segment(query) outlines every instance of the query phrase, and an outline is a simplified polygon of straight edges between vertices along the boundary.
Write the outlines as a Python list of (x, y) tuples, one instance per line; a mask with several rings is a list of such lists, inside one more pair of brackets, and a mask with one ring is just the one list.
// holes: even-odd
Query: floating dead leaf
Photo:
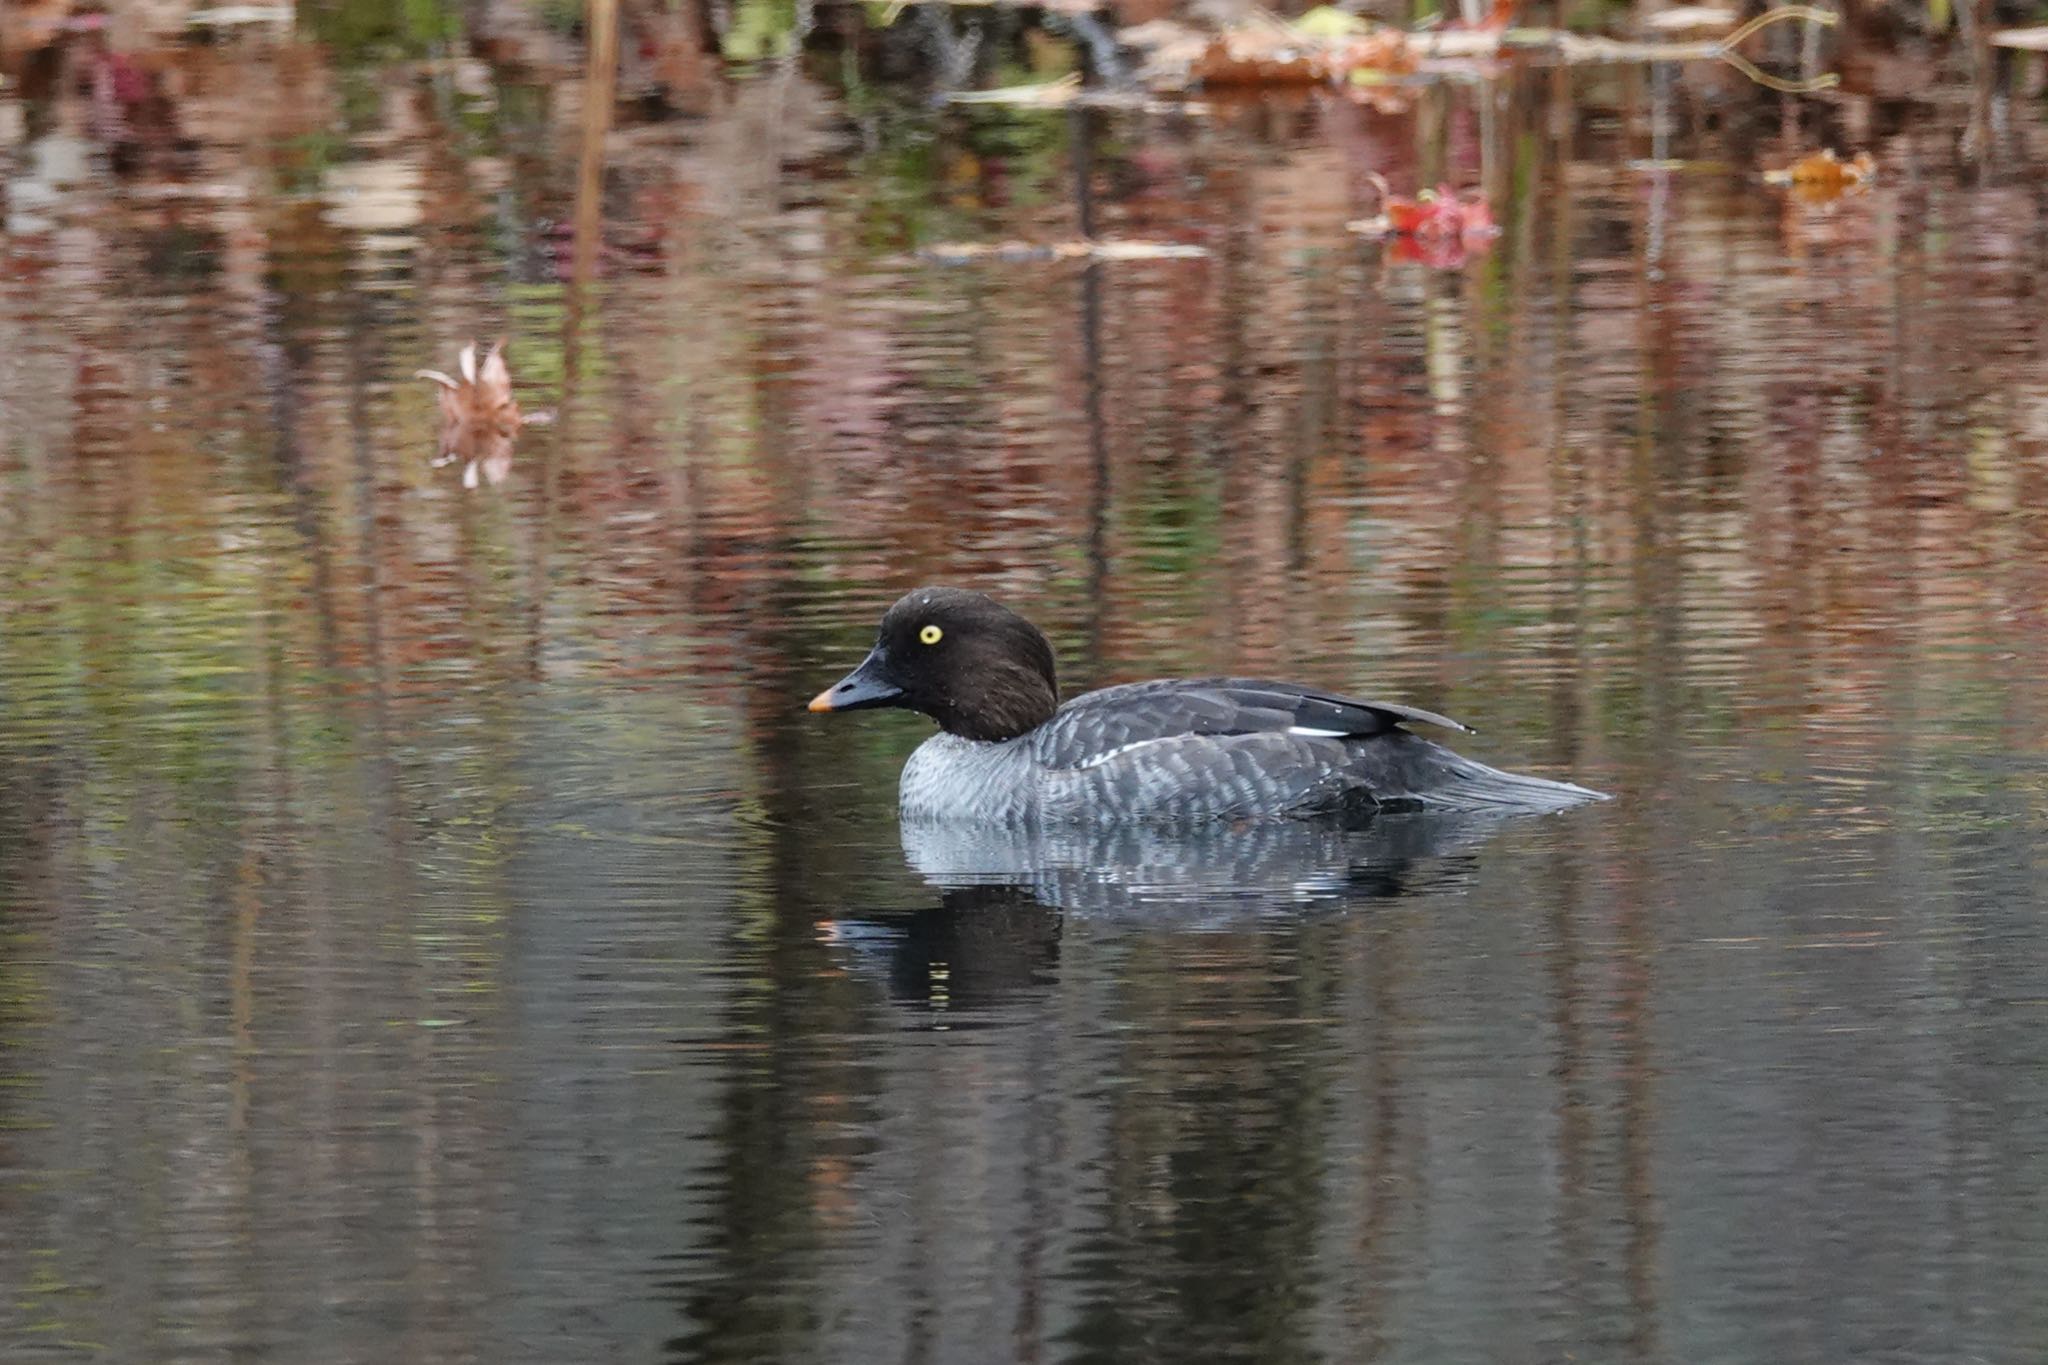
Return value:
[(1520, 8), (1521, 0), (1493, 0), (1484, 16), (1474, 21), (1455, 19), (1428, 27), (1409, 35), (1415, 48), (1425, 58), (1458, 62), (1493, 58), (1505, 44), (1505, 38)]
[(1090, 244), (1087, 256), (1094, 260), (1121, 261), (1194, 259), (1207, 257), (1206, 249), (1196, 245), (1137, 241), (1103, 241)]
[(985, 261), (1024, 263), (1073, 260), (1118, 261), (1196, 259), (1208, 256), (1206, 249), (1197, 245), (1133, 240), (1077, 240), (1046, 244), (1018, 242), (984, 243), (943, 243), (920, 249), (919, 257), (940, 264), (964, 264)]
[(1320, 5), (1305, 12), (1293, 21), (1291, 27), (1298, 33), (1311, 38), (1326, 40), (1348, 39), (1370, 32), (1373, 26), (1367, 20), (1331, 5)]
[(1432, 60), (1465, 61), (1492, 57), (1498, 54), (1503, 45), (1502, 33), (1494, 29), (1466, 27), (1453, 27), (1446, 25), (1415, 34), (1411, 41), (1421, 57)]
[(1224, 27), (1199, 27), (1175, 20), (1155, 19), (1118, 30), (1117, 43), (1137, 55), (1135, 81), (1152, 92), (1174, 92), (1197, 84), (1216, 89), (1260, 90), (1339, 83), (1357, 100), (1359, 90), (1411, 84), (1415, 74), (1469, 76), (1502, 53), (1541, 53), (1570, 64), (1669, 62), (1721, 60), (1767, 89), (1808, 94), (1840, 83), (1833, 71), (1793, 80), (1764, 72), (1737, 49), (1765, 27), (1797, 21), (1825, 28), (1840, 24), (1840, 14), (1805, 4), (1786, 4), (1765, 11), (1730, 29), (1730, 12), (1708, 5), (1688, 6), (1644, 27), (1646, 41), (1625, 42), (1553, 29), (1515, 27), (1519, 0), (1494, 0), (1486, 16), (1474, 23), (1451, 22), (1418, 32), (1378, 26), (1331, 6), (1316, 7), (1291, 24), (1256, 6)]
[(494, 344), (479, 363), (476, 343), (472, 341), (459, 353), (459, 379), (429, 368), (418, 370), (414, 376), (436, 383), (442, 422), (436, 467), (464, 460), (463, 485), (475, 489), (483, 479), (496, 486), (509, 474), (514, 442), (523, 425), (539, 425), (551, 419), (547, 414), (523, 415), (513, 395), (510, 373), (502, 354), (503, 341)]
[(1691, 4), (1676, 6), (1642, 17), (1637, 24), (1641, 32), (1663, 38), (1699, 38), (1722, 34), (1734, 28), (1740, 17), (1735, 9), (1712, 5)]
[(1187, 99), (1162, 100), (1139, 90), (1115, 90), (1086, 87), (1077, 74), (1056, 81), (983, 90), (947, 92), (938, 97), (942, 103), (992, 105), (1029, 109), (1095, 108), (1134, 112), (1197, 115), (1208, 113), (1207, 106)]
[(1347, 228), (1363, 235), (1392, 238), (1392, 257), (1441, 268), (1456, 268), (1471, 255), (1483, 251), (1500, 232), (1485, 198), (1476, 194), (1462, 197), (1447, 183), (1434, 190), (1423, 190), (1413, 198), (1390, 195), (1378, 178), (1384, 206), (1379, 217), (1348, 223)]
[[(888, 0), (886, 6), (879, 12), (878, 21), (881, 27), (892, 26), (906, 9), (922, 5), (942, 6), (952, 8), (1000, 7), (1012, 5), (1016, 0)], [(1033, 0), (1033, 6), (1058, 15), (1071, 16), (1091, 14), (1105, 7), (1107, 0)]]
[(1554, 30), (1509, 30), (1501, 35), (1503, 47), (1544, 51), (1571, 65), (1720, 60), (1764, 88), (1791, 94), (1812, 93), (1840, 85), (1840, 73), (1825, 72), (1798, 79), (1781, 78), (1764, 71), (1738, 51), (1740, 45), (1765, 28), (1793, 21), (1824, 28), (1838, 26), (1841, 14), (1802, 4), (1787, 4), (1763, 11), (1717, 39), (1623, 41)]
[(1134, 54), (1133, 77), (1144, 89), (1157, 93), (1177, 93), (1188, 89), (1192, 65), (1208, 49), (1209, 37), (1187, 25), (1171, 19), (1158, 19), (1117, 30), (1118, 46)]
[(1189, 67), (1189, 78), (1205, 87), (1275, 86), (1317, 84), (1329, 80), (1335, 72), (1330, 44), (1279, 25), (1261, 25), (1227, 30), (1216, 34)]
[(1334, 56), (1335, 67), (1355, 86), (1375, 83), (1413, 74), (1419, 65), (1415, 48), (1407, 35), (1398, 30), (1384, 28), (1354, 38), (1343, 44)]
[(2048, 51), (2048, 25), (1995, 31), (1990, 37), (1990, 42), (1995, 45), (2015, 50)]
[(1055, 81), (987, 90), (951, 92), (943, 96), (944, 102), (951, 104), (999, 104), (1020, 107), (1063, 108), (1072, 104), (1083, 91), (1082, 78), (1077, 74), (1072, 74)]
[(1201, 29), (1171, 20), (1155, 20), (1118, 31), (1118, 43), (1139, 54), (1138, 81), (1156, 92), (1198, 85), (1219, 90), (1297, 87), (1333, 82), (1361, 69), (1399, 75), (1414, 70), (1415, 62), (1405, 34), (1326, 6), (1313, 9), (1291, 24), (1259, 9), (1246, 19), (1220, 29)]
[(1876, 163), (1869, 152), (1861, 152), (1847, 160), (1840, 159), (1832, 150), (1824, 149), (1807, 156), (1785, 168), (1766, 171), (1763, 177), (1767, 184), (1791, 188), (1795, 195), (1810, 202), (1822, 202), (1836, 198), (1851, 191), (1867, 188), (1876, 174)]
[(239, 27), (265, 25), (287, 27), (292, 25), (296, 17), (294, 7), (287, 5), (238, 4), (195, 10), (187, 16), (185, 22), (189, 27), (222, 29)]

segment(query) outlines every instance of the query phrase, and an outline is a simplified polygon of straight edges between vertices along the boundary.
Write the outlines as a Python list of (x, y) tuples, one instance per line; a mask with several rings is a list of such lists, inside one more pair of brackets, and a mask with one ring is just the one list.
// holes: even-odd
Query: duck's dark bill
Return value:
[(878, 653), (871, 653), (860, 666), (838, 683), (815, 696), (807, 705), (810, 712), (844, 711), (889, 705), (902, 696), (902, 689), (884, 678), (884, 665)]

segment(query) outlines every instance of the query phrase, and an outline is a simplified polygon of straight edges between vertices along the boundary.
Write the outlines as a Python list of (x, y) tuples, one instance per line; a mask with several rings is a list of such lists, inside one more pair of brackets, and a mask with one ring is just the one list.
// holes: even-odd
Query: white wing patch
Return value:
[(1126, 753), (1151, 745), (1166, 743), (1174, 740), (1188, 738), (1184, 735), (1174, 735), (1149, 738), (1124, 744), (1092, 756), (1086, 761), (1075, 766), (1074, 771), (1084, 770), (1098, 766)]
[[(1205, 736), (1191, 733), (1152, 737), (1123, 744), (1089, 757), (1086, 761), (1077, 764), (1068, 771), (1082, 771), (1099, 766), (1125, 754), (1144, 747), (1181, 740), (1205, 738), (1223, 738), (1223, 736)], [(1298, 726), (1292, 726), (1285, 732), (1293, 737), (1342, 738), (1354, 732), (1346, 730), (1335, 730)]]

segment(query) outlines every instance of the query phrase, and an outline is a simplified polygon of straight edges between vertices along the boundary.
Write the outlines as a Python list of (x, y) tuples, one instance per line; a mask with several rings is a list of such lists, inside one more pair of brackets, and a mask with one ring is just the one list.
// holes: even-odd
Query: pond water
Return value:
[[(2048, 866), (2048, 133), (2039, 103), (1951, 86), (1797, 100), (1712, 69), (1522, 67), (1366, 104), (1318, 95), (1177, 113), (948, 107), (856, 45), (738, 71), (687, 119), (624, 102), (577, 232), (583, 83), (461, 57), (345, 61), (314, 38), (249, 38), (181, 53), (173, 119), (141, 128), (113, 170), (94, 103), (75, 88), (7, 96), (7, 229), (0, 248), (0, 1353), (11, 1359), (386, 1361), (2022, 1361), (2048, 1341)], [(921, 581), (986, 587), (1049, 629), (1069, 686), (1224, 670), (1304, 679), (1442, 710), (1478, 726), (1466, 753), (1613, 791), (1610, 804), (1485, 829), (1428, 822), (976, 845), (897, 830), (894, 775), (929, 724), (911, 715), (807, 716), (802, 703), (859, 657), (886, 602)], [(502, 335), (529, 428), (502, 483), (436, 465), (435, 367)], [(1444, 261), (1346, 230), (1376, 210), (1375, 171), (1404, 193), (1441, 180), (1485, 192), (1502, 233)], [(1764, 186), (1759, 175), (1823, 145), (1874, 153), (1875, 183), (1823, 203)], [(1115, 261), (932, 252), (939, 244), (1072, 241), (1084, 230), (1203, 254)]]

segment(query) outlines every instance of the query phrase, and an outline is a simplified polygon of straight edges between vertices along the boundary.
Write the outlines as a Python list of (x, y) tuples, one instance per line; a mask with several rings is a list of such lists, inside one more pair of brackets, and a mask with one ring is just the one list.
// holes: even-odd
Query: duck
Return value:
[(906, 822), (960, 821), (1012, 825), (1370, 817), (1382, 812), (1435, 809), (1509, 813), (1553, 811), (1607, 798), (1577, 784), (1494, 770), (1408, 728), (1419, 724), (1469, 735), (1471, 727), (1420, 707), (1351, 697), (1297, 684), (1238, 677), (1164, 679), (1111, 686), (1061, 701), (1054, 652), (1043, 631), (981, 591), (931, 585), (906, 593), (883, 614), (873, 647), (855, 669), (807, 703), (814, 714), (895, 707), (923, 713), (940, 728), (907, 759), (899, 780), (899, 817)]

